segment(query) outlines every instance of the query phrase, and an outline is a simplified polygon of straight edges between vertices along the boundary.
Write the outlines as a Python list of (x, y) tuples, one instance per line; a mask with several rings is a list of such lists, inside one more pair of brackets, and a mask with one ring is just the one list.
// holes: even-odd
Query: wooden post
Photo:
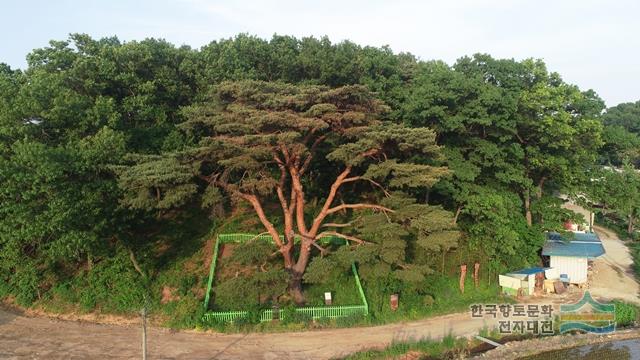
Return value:
[(461, 293), (464, 293), (464, 287), (466, 274), (467, 268), (466, 264), (462, 264), (461, 267), (460, 280), (459, 285)]
[(392, 311), (396, 311), (398, 309), (399, 305), (399, 295), (397, 294), (392, 294), (390, 297), (390, 306)]
[(473, 274), (474, 280), (475, 288), (478, 288), (479, 284), (479, 271), (480, 265), (477, 261), (474, 265), (474, 276)]
[(142, 359), (145, 360), (147, 359), (147, 350), (146, 339), (147, 335), (146, 330), (146, 319), (147, 313), (146, 304), (141, 311), (142, 323)]

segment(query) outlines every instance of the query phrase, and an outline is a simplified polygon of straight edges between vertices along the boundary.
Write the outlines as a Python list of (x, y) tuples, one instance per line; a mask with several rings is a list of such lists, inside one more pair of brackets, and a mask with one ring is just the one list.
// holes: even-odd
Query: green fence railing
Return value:
[[(367, 316), (369, 312), (368, 303), (355, 264), (352, 264), (351, 268), (355, 279), (357, 289), (363, 304), (342, 306), (304, 307), (295, 309), (296, 313), (302, 314), (310, 317), (314, 319), (327, 318), (336, 318), (357, 315)], [(204, 304), (205, 311), (208, 310), (215, 274), (220, 244), (229, 243), (238, 243), (256, 239), (266, 241), (272, 241), (271, 235), (265, 234), (255, 235), (247, 234), (222, 234), (217, 236), (213, 251), (213, 256), (211, 262)], [(249, 316), (249, 311), (216, 311), (212, 312), (206, 312), (203, 317), (205, 321), (228, 322), (232, 322)], [(260, 321), (264, 322), (273, 320), (275, 311), (270, 309), (260, 311)], [(321, 238), (318, 242), (325, 243), (337, 242), (346, 243), (344, 239), (333, 236)], [(283, 320), (286, 316), (283, 311), (279, 311), (278, 318)]]

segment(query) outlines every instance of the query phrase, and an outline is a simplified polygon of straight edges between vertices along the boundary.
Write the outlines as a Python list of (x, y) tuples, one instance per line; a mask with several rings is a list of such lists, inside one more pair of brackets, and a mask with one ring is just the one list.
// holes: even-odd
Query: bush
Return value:
[(297, 312), (295, 306), (291, 305), (281, 310), (281, 317), (283, 324), (309, 323), (313, 320), (312, 316), (308, 314)]
[(435, 299), (430, 295), (425, 295), (423, 298), (423, 302), (426, 307), (429, 307), (434, 305)]
[(133, 268), (126, 252), (120, 251), (114, 257), (106, 259), (95, 265), (92, 270), (82, 273), (78, 276), (74, 277), (68, 289), (61, 288), (56, 291), (64, 297), (73, 298), (70, 292), (74, 292), (83, 311), (91, 311), (98, 307), (105, 313), (127, 313), (136, 312), (140, 310), (148, 294), (144, 280)]
[(198, 326), (202, 326), (203, 324), (204, 309), (201, 302), (193, 296), (185, 296), (176, 301), (172, 301), (162, 306), (162, 312), (170, 318), (165, 324), (168, 327), (180, 329), (192, 329)]

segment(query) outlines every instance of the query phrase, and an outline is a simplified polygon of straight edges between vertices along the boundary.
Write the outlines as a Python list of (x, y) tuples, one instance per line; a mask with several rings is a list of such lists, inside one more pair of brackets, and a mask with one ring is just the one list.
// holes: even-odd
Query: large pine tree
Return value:
[[(366, 209), (379, 212), (392, 212), (394, 210), (378, 204), (374, 195), (352, 202), (336, 204), (336, 198), (346, 184), (364, 182), (384, 193), (386, 188), (404, 189), (431, 186), (448, 171), (444, 168), (425, 164), (424, 159), (439, 157), (439, 148), (435, 143), (435, 133), (427, 128), (413, 128), (381, 121), (380, 118), (388, 108), (363, 86), (348, 86), (332, 89), (320, 86), (298, 86), (281, 83), (246, 81), (218, 85), (208, 99), (186, 110), (188, 120), (183, 126), (191, 134), (201, 137), (200, 146), (190, 151), (183, 158), (196, 165), (198, 177), (206, 182), (208, 187), (205, 193), (219, 199), (224, 195), (249, 203), (282, 255), (285, 267), (290, 274), (290, 292), (296, 302), (303, 303), (301, 281), (318, 240), (327, 235), (342, 237), (355, 244), (364, 243), (362, 239), (333, 229), (342, 229), (341, 225), (328, 222), (334, 214)], [(327, 159), (331, 165), (319, 168), (324, 178), (331, 178), (326, 187), (324, 199), (313, 215), (307, 203), (306, 187), (319, 186), (310, 175), (315, 160), (326, 163)], [(279, 215), (267, 214), (265, 204), (272, 201), (280, 206), (284, 225), (281, 230), (272, 224), (272, 217)], [(412, 160), (417, 158), (424, 160), (420, 165)], [(293, 240), (300, 237), (299, 246)]]

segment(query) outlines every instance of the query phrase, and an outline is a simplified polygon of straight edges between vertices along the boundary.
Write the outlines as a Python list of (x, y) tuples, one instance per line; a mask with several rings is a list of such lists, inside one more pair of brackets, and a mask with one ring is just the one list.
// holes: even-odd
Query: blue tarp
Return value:
[(605, 251), (599, 238), (595, 233), (574, 233), (573, 236), (565, 238), (558, 233), (552, 232), (547, 233), (547, 241), (542, 250), (542, 255), (547, 256), (559, 256), (576, 257), (595, 258), (603, 255)]

